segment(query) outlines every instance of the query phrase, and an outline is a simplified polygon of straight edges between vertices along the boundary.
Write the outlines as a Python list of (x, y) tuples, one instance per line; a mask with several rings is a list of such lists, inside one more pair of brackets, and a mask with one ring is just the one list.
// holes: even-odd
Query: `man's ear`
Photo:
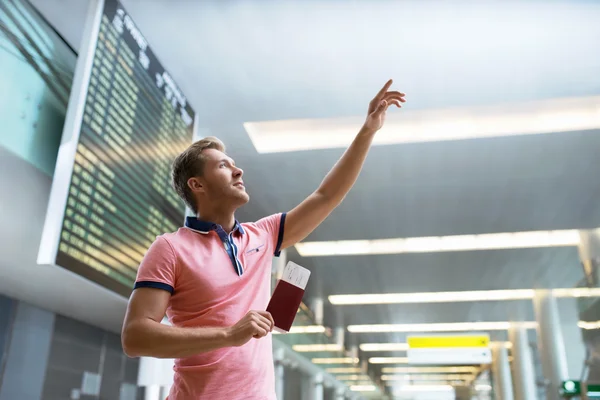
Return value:
[(195, 193), (203, 193), (204, 191), (204, 185), (201, 179), (197, 177), (191, 177), (187, 182), (189, 188)]

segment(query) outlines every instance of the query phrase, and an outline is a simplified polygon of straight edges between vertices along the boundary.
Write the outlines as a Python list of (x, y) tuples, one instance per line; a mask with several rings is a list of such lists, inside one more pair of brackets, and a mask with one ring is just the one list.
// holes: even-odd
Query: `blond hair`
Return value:
[(225, 153), (226, 148), (223, 142), (217, 138), (210, 136), (199, 140), (192, 144), (187, 149), (177, 156), (172, 165), (172, 173), (171, 175), (173, 187), (181, 199), (192, 209), (194, 213), (197, 213), (197, 209), (194, 196), (188, 184), (188, 180), (192, 177), (197, 176), (202, 176), (206, 158), (202, 153), (205, 149), (215, 149)]

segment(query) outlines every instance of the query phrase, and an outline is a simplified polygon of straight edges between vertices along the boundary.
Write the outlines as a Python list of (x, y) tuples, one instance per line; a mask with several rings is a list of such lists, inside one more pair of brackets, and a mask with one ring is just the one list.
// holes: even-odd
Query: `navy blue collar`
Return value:
[[(208, 221), (201, 220), (197, 218), (192, 216), (186, 217), (185, 226), (193, 230), (198, 231), (203, 233), (207, 233), (213, 231), (223, 230), (222, 226)], [(234, 227), (232, 231), (234, 233), (237, 229), (242, 234), (246, 234), (242, 226), (236, 218)]]

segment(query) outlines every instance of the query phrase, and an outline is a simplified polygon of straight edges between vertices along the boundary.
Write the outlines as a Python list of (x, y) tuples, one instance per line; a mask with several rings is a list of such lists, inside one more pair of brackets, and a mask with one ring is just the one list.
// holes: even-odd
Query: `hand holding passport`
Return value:
[(284, 270), (281, 278), (278, 282), (266, 310), (272, 315), (275, 323), (275, 330), (282, 333), (289, 332), (303, 297), (310, 275), (309, 270), (290, 261), (286, 266)]

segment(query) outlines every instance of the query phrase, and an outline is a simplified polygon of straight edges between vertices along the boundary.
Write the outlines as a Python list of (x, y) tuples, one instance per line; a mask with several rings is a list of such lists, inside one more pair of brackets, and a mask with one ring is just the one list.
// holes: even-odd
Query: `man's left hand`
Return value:
[(403, 107), (399, 104), (406, 102), (405, 98), (405, 94), (397, 91), (388, 91), (393, 82), (391, 78), (373, 99), (369, 105), (367, 118), (364, 124), (364, 128), (373, 133), (381, 129), (384, 123), (387, 109), (392, 104), (399, 108)]

